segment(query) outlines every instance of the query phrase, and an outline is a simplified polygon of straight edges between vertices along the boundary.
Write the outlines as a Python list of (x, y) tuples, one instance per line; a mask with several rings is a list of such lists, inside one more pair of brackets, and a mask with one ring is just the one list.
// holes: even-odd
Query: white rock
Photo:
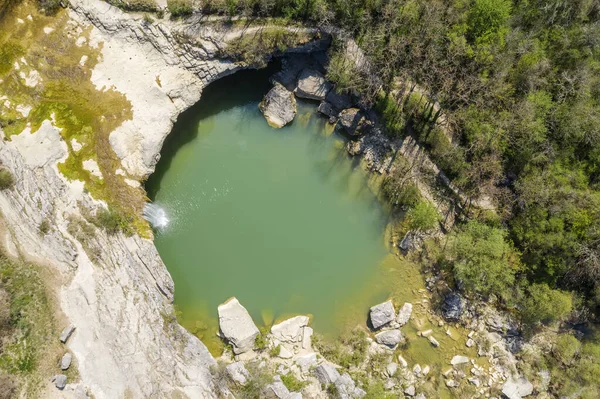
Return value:
[(312, 328), (307, 326), (308, 327), (304, 327), (303, 331), (302, 342), (302, 348), (305, 349), (310, 349), (311, 347), (311, 338), (313, 334), (313, 330)]
[(54, 31), (54, 28), (50, 27), (44, 27), (43, 30), (45, 34), (49, 34)]
[(471, 377), (467, 379), (469, 382), (477, 387), (479, 387), (481, 383), (479, 379), (477, 378)]
[(386, 372), (389, 377), (391, 377), (395, 375), (397, 371), (398, 367), (398, 364), (393, 362), (389, 364), (388, 364), (386, 368)]
[(407, 361), (400, 355), (398, 355), (398, 360), (402, 368), (406, 368), (408, 365)]
[(390, 348), (394, 349), (399, 343), (403, 341), (402, 333), (398, 330), (391, 330), (387, 331), (381, 332), (375, 335), (375, 339), (379, 344), (384, 345)]
[(429, 374), (430, 370), (430, 366), (426, 365), (422, 370), (422, 373), (424, 376)]
[(75, 330), (75, 326), (73, 325), (71, 325), (67, 327), (61, 332), (59, 339), (63, 344), (67, 342), (67, 341)]
[(231, 379), (238, 384), (244, 386), (249, 378), (249, 373), (242, 362), (237, 362), (231, 364), (226, 367), (226, 370)]
[(65, 388), (67, 379), (66, 375), (62, 374), (61, 374), (54, 376), (52, 380), (55, 384), (56, 388), (62, 390)]
[(510, 377), (505, 383), (502, 387), (502, 393), (509, 399), (520, 399), (527, 396), (531, 395), (533, 392), (533, 385), (528, 381), (525, 378), (521, 377), (515, 380), (514, 378)]
[(265, 389), (267, 394), (267, 397), (274, 397), (280, 399), (287, 399), (287, 398), (290, 394), (290, 393), (286, 386), (279, 380), (280, 381), (276, 381), (271, 384), (267, 385)]
[(450, 364), (454, 366), (462, 364), (467, 363), (469, 362), (469, 358), (465, 356), (457, 355), (455, 355), (451, 360)]
[(475, 342), (473, 339), (469, 338), (466, 342), (466, 346), (470, 348), (470, 347), (474, 346)]
[(278, 356), (279, 357), (283, 359), (289, 359), (293, 357), (293, 353), (287, 348), (283, 345), (280, 345), (280, 350)]
[(401, 326), (405, 325), (410, 319), (412, 313), (413, 307), (414, 306), (410, 303), (404, 303), (401, 309), (400, 309), (396, 318), (396, 322)]
[(93, 159), (87, 159), (82, 162), (83, 166), (84, 169), (90, 172), (90, 174), (99, 178), (103, 178), (102, 172), (100, 170), (98, 163)]
[(409, 396), (414, 396), (416, 392), (415, 386), (414, 385), (410, 385), (404, 392), (405, 393)]
[(395, 317), (395, 311), (391, 300), (386, 302), (379, 304), (370, 308), (370, 317), (371, 323), (374, 329), (377, 329), (391, 322)]
[(75, 138), (72, 138), (71, 141), (71, 146), (73, 151), (77, 153), (78, 152), (81, 150), (82, 146)]
[(232, 345), (234, 353), (237, 355), (253, 349), (256, 338), (260, 333), (246, 309), (240, 303), (235, 297), (218, 306), (219, 323), (220, 331), (228, 342)]
[(34, 70), (30, 70), (28, 74), (25, 74), (22, 70), (19, 74), (20, 77), (25, 80), (25, 85), (29, 87), (36, 87), (41, 81), (41, 76), (38, 71)]
[(88, 59), (88, 56), (87, 55), (83, 55), (80, 60), (79, 63), (79, 65), (83, 67), (86, 63)]
[(432, 336), (429, 336), (428, 339), (431, 344), (435, 347), (439, 347), (440, 345), (438, 341)]
[(430, 329), (424, 331), (422, 331), (421, 334), (423, 337), (427, 337), (431, 335), (433, 331)]
[(445, 382), (446, 386), (450, 388), (454, 388), (458, 387), (458, 383), (455, 381), (451, 379), (450, 379)]
[(71, 353), (68, 353), (68, 352), (64, 354), (61, 360), (61, 369), (63, 370), (67, 370), (70, 366), (72, 361), (72, 357)]
[(271, 327), (271, 333), (274, 338), (282, 342), (293, 343), (301, 342), (303, 338), (304, 327), (308, 326), (309, 318), (306, 316), (298, 316), (291, 318), (284, 321)]
[(306, 355), (298, 356), (295, 360), (295, 362), (299, 367), (303, 373), (305, 373), (309, 371), (311, 367), (315, 366), (317, 363), (317, 357), (316, 353), (310, 353)]
[(422, 370), (421, 366), (418, 364), (416, 364), (413, 368), (413, 373), (417, 376), (419, 376), (421, 374)]
[(339, 373), (334, 365), (330, 363), (323, 363), (315, 369), (315, 374), (320, 383), (324, 385), (328, 385), (333, 383), (337, 381), (340, 377)]

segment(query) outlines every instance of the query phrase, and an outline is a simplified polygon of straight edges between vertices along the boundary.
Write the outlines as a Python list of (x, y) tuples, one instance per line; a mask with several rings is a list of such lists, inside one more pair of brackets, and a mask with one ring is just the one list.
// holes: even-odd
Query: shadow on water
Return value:
[(260, 101), (272, 86), (268, 78), (281, 68), (279, 61), (273, 61), (266, 68), (258, 70), (244, 70), (218, 80), (205, 87), (200, 100), (179, 116), (173, 127), (172, 131), (166, 138), (161, 151), (161, 158), (157, 165), (154, 173), (150, 176), (145, 185), (148, 197), (153, 201), (160, 188), (162, 179), (170, 167), (173, 159), (180, 148), (197, 138), (198, 132), (197, 127), (200, 121), (237, 106)]

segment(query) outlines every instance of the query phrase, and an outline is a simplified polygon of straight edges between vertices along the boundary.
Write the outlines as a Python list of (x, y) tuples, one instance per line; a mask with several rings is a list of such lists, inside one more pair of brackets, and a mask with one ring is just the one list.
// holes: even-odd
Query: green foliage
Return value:
[(332, 342), (317, 334), (314, 335), (312, 344), (326, 359), (343, 367), (348, 369), (352, 366), (357, 366), (365, 360), (368, 348), (367, 333), (362, 329), (357, 327), (350, 332), (342, 335), (339, 340)]
[(511, 14), (512, 4), (511, 0), (475, 0), (468, 13), (467, 21), (468, 27), (469, 37), (474, 41), (482, 43), (488, 43), (495, 39), (498, 34), (505, 32), (506, 24)]
[(269, 355), (272, 357), (278, 357), (281, 352), (281, 345), (276, 345), (278, 346), (274, 346), (269, 349)]
[(126, 11), (141, 12), (153, 12), (158, 11), (158, 7), (154, 0), (105, 0), (110, 4)]
[(360, 74), (353, 59), (346, 54), (346, 50), (341, 44), (337, 43), (330, 50), (330, 58), (327, 73), (327, 79), (335, 83), (335, 87), (338, 92), (341, 92), (349, 90), (360, 90), (364, 80)]
[(281, 375), (281, 379), (283, 383), (288, 389), (289, 391), (294, 392), (298, 392), (302, 390), (307, 384), (308, 386), (308, 381), (302, 381), (297, 379), (292, 373), (289, 373), (285, 375)]
[(264, 350), (267, 346), (268, 343), (266, 339), (267, 332), (266, 329), (261, 328), (260, 331), (255, 340), (255, 349), (259, 351), (260, 351)]
[(406, 217), (408, 221), (408, 225), (411, 230), (416, 230), (425, 231), (433, 229), (437, 226), (441, 218), (441, 216), (435, 206), (426, 200), (422, 200), (407, 212)]
[(121, 231), (127, 235), (133, 234), (133, 228), (131, 224), (132, 220), (127, 216), (112, 208), (106, 209), (101, 207), (97, 212), (95, 218), (91, 219), (95, 225), (106, 230), (110, 234), (115, 234)]
[(0, 168), (0, 190), (4, 190), (10, 188), (14, 185), (14, 178), (12, 174), (8, 169), (4, 168)]
[(573, 335), (563, 334), (559, 335), (552, 350), (554, 357), (562, 363), (567, 366), (571, 364), (581, 348), (581, 344)]
[(476, 292), (486, 296), (493, 294), (503, 297), (508, 295), (515, 282), (515, 274), (519, 267), (518, 257), (511, 245), (506, 240), (506, 231), (485, 225), (475, 221), (470, 221), (454, 236), (453, 243), (454, 260), (453, 265), (454, 275), (457, 280), (463, 283), (466, 290), (472, 292)]
[(193, 9), (191, 0), (167, 0), (167, 8), (170, 13), (172, 18), (178, 18), (188, 16), (193, 13)]
[(39, 228), (39, 230), (42, 235), (46, 235), (49, 232), (50, 228), (50, 224), (48, 220), (49, 219), (45, 219), (40, 223)]
[(573, 309), (573, 300), (571, 294), (563, 291), (551, 289), (547, 284), (534, 284), (529, 287), (528, 294), (524, 300), (522, 306), (521, 314), (525, 323), (531, 327), (535, 327), (540, 323), (547, 324), (564, 319)]

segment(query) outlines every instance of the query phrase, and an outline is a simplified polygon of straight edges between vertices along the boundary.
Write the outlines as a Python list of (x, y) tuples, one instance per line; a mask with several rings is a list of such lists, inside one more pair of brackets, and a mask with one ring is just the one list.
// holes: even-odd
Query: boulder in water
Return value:
[(391, 300), (386, 302), (379, 304), (370, 308), (370, 317), (371, 323), (374, 329), (377, 329), (387, 324), (393, 320), (396, 316), (394, 308)]
[(295, 98), (292, 92), (288, 91), (285, 87), (278, 83), (275, 83), (274, 87), (270, 90), (259, 105), (260, 110), (264, 115), (269, 125), (275, 128), (281, 128), (293, 120), (297, 111)]
[(232, 345), (233, 351), (236, 355), (252, 350), (259, 332), (247, 310), (240, 303), (235, 297), (222, 304), (218, 307), (219, 323), (220, 330), (224, 338)]
[(400, 327), (405, 325), (409, 320), (411, 316), (413, 308), (413, 305), (410, 303), (404, 303), (401, 309), (400, 309), (396, 318), (396, 321)]
[(392, 349), (394, 349), (399, 343), (403, 341), (402, 333), (398, 330), (390, 330), (379, 333), (375, 335), (375, 339), (379, 344), (384, 345)]
[(329, 92), (332, 88), (332, 84), (328, 82), (322, 74), (312, 69), (304, 69), (300, 74), (295, 92), (298, 97), (316, 100), (324, 100)]

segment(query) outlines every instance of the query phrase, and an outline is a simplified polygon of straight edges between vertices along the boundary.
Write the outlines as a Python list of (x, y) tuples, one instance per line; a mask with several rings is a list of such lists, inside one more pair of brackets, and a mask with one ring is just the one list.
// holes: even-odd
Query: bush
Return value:
[(44, 235), (45, 235), (49, 232), (50, 228), (50, 224), (48, 220), (46, 219), (45, 219), (40, 223), (39, 227), (39, 231)]
[(437, 226), (441, 218), (441, 216), (433, 204), (426, 200), (421, 200), (417, 205), (409, 210), (406, 216), (410, 230), (416, 230), (425, 231), (433, 229)]
[(107, 209), (101, 208), (97, 212), (95, 217), (92, 222), (98, 227), (102, 228), (110, 234), (115, 234), (122, 230), (127, 235), (133, 234), (133, 230), (131, 224), (133, 218), (124, 216), (122, 213), (111, 208)]
[(564, 319), (572, 310), (573, 306), (572, 294), (563, 291), (551, 289), (547, 284), (535, 284), (529, 287), (528, 294), (523, 302), (521, 314), (524, 322), (530, 327), (534, 327), (541, 323), (547, 324)]
[(189, 0), (167, 0), (167, 7), (171, 15), (171, 18), (176, 18), (188, 16), (193, 13), (192, 2)]
[(561, 334), (557, 339), (553, 348), (552, 353), (555, 358), (565, 365), (570, 365), (577, 354), (581, 348), (581, 344), (574, 336), (566, 334)]
[(14, 178), (11, 172), (8, 170), (4, 168), (0, 168), (0, 190), (2, 190), (10, 188), (14, 185)]
[(158, 10), (158, 7), (154, 0), (107, 0), (109, 4), (110, 4), (119, 8), (126, 11), (141, 12), (154, 12)]
[(465, 290), (476, 292), (486, 296), (494, 294), (504, 298), (515, 283), (515, 274), (519, 266), (518, 256), (512, 247), (505, 239), (506, 231), (485, 225), (476, 221), (469, 221), (454, 238), (453, 249), (455, 258), (454, 263), (454, 274), (456, 279), (464, 284)]
[(283, 383), (288, 389), (289, 391), (294, 392), (298, 392), (302, 390), (308, 383), (307, 381), (301, 381), (296, 378), (292, 373), (288, 373), (287, 375), (283, 375), (282, 374), (281, 379)]

